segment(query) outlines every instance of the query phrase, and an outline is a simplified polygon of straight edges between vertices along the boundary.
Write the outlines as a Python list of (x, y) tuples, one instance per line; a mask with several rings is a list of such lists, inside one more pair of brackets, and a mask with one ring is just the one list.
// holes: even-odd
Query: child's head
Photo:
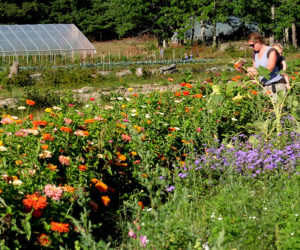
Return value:
[(280, 55), (283, 53), (283, 49), (284, 50), (282, 45), (278, 43), (275, 44), (271, 47), (275, 48)]

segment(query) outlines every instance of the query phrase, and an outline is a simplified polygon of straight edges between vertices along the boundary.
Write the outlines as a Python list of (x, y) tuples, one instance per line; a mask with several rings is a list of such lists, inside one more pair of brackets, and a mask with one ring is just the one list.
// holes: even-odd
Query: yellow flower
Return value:
[(127, 107), (127, 105), (123, 104), (122, 103), (122, 107), (123, 109)]
[(52, 112), (52, 109), (51, 108), (47, 108), (46, 107), (45, 112), (50, 113)]
[(243, 99), (244, 97), (245, 96), (241, 96), (239, 92), (238, 95), (232, 98), (233, 101), (237, 101)]
[(133, 91), (135, 89), (132, 88), (128, 88), (128, 91)]
[(130, 153), (135, 156), (137, 155), (137, 152), (133, 151)]
[(3, 141), (0, 141), (0, 146), (3, 146)]

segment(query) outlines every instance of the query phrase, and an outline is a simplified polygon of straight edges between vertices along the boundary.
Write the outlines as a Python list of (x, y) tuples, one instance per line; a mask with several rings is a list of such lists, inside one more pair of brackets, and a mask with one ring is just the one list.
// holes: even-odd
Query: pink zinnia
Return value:
[(122, 134), (122, 139), (125, 141), (131, 141), (131, 139), (130, 135), (126, 134)]
[(57, 201), (61, 199), (63, 190), (61, 187), (56, 187), (55, 185), (47, 184), (44, 189), (45, 194), (47, 197), (51, 197), (52, 199)]
[(72, 122), (72, 120), (68, 118), (64, 118), (64, 122), (67, 124), (71, 124)]
[(129, 233), (128, 231), (128, 236), (133, 237), (131, 238), (136, 239), (137, 236), (136, 235), (132, 229), (130, 229)]
[(65, 157), (67, 156), (60, 155), (59, 157), (59, 161), (62, 165), (66, 165), (69, 166), (70, 164), (70, 157)]
[(145, 247), (146, 247), (146, 243), (147, 244), (149, 240), (148, 241), (147, 236), (140, 236), (140, 241), (142, 246)]
[(1, 122), (3, 124), (9, 124), (13, 122), (13, 120), (7, 117), (6, 117), (2, 119)]

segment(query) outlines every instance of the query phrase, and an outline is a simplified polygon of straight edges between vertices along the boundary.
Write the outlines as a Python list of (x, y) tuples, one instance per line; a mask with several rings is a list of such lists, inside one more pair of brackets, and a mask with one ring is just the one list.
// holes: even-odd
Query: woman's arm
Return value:
[(274, 69), (276, 65), (277, 60), (277, 58), (278, 60), (277, 55), (275, 51), (272, 51), (269, 56), (268, 60), (267, 69), (268, 69), (272, 72)]
[(280, 63), (282, 63), (282, 70), (286, 71), (287, 67), (287, 64), (285, 60), (284, 60)]

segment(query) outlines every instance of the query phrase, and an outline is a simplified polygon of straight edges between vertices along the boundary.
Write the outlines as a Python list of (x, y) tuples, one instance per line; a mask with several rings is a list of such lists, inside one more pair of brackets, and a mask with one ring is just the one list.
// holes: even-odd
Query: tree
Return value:
[(22, 1), (12, 0), (8, 1), (0, 1), (0, 24), (31, 24), (42, 23), (48, 14), (49, 10), (47, 3), (48, 1), (44, 0), (40, 1), (35, 0), (31, 1)]
[(299, 22), (300, 18), (300, 0), (281, 0), (279, 6), (276, 10), (276, 16), (275, 14), (276, 22), (276, 26), (277, 38), (282, 38), (284, 35), (288, 36), (288, 34), (286, 35), (285, 34), (287, 29), (291, 28), (292, 30), (292, 43), (294, 47), (298, 46), (297, 42), (297, 38), (296, 23)]
[(186, 18), (186, 11), (188, 2), (184, 1), (168, 0), (163, 1), (161, 0), (152, 0), (148, 1), (138, 0), (112, 0), (107, 13), (114, 18), (115, 22), (116, 30), (120, 37), (127, 35), (139, 35), (145, 33), (151, 33), (156, 35), (158, 39), (158, 43), (161, 47), (163, 39), (168, 39), (172, 36), (176, 29), (180, 27), (183, 23), (184, 18)]

